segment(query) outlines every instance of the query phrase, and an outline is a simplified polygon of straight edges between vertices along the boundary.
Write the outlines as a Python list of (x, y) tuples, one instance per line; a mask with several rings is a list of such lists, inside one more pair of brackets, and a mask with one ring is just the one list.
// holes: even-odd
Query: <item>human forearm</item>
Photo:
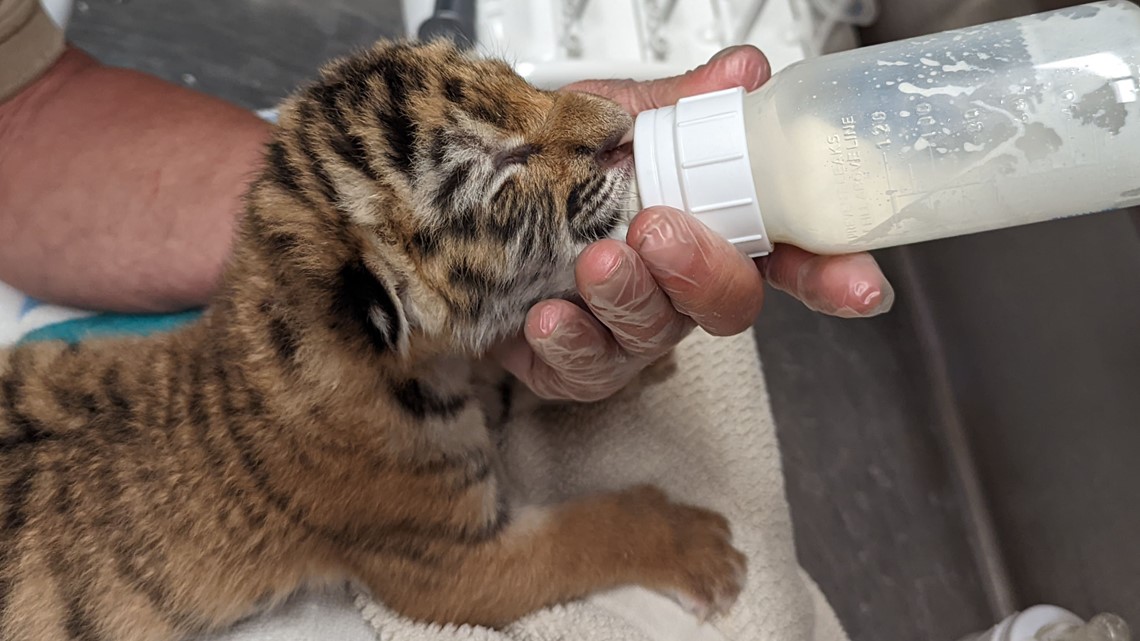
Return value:
[(240, 199), (255, 169), (269, 126), (246, 110), (140, 73), (102, 66), (77, 50), (69, 50), (51, 70), (18, 96), (0, 106), (0, 279), (40, 299), (88, 308), (123, 311), (171, 311), (203, 304), (214, 287), (229, 249), (234, 220), (241, 211)]

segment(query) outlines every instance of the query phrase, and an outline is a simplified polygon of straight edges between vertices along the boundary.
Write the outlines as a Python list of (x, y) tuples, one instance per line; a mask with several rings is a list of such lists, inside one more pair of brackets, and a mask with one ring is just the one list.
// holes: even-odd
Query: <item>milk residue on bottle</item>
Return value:
[[(756, 210), (769, 243), (788, 242), (819, 253), (846, 253), (1140, 205), (1140, 7), (1120, 0), (1111, 0), (830, 55), (790, 65), (759, 90), (742, 96), (742, 117)], [(715, 150), (685, 151), (685, 126), (707, 126), (692, 118), (675, 126), (677, 169), (672, 171), (661, 162), (647, 172), (635, 137), (639, 181), (666, 183), (677, 173), (677, 188), (640, 185), (643, 198), (688, 209), (700, 166), (718, 162)]]

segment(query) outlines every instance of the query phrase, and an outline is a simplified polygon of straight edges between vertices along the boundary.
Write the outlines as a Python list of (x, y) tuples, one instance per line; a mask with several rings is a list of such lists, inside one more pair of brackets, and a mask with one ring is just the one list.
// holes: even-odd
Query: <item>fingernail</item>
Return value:
[(619, 253), (615, 252), (604, 257), (604, 266), (601, 277), (596, 281), (585, 284), (583, 293), (590, 304), (607, 306), (612, 304), (614, 298), (626, 289), (629, 270), (624, 268), (627, 262), (625, 257)]
[(557, 326), (559, 315), (557, 308), (553, 305), (547, 305), (540, 313), (538, 325), (539, 332), (545, 337), (552, 335)]
[(719, 51), (710, 58), (708, 62), (713, 62), (728, 56), (744, 47), (741, 45), (734, 45)]
[(892, 309), (895, 298), (895, 292), (892, 285), (887, 281), (884, 280), (878, 293), (878, 302), (867, 314), (867, 316), (874, 316), (886, 313)]
[(601, 259), (604, 263), (603, 274), (599, 283), (607, 283), (611, 281), (616, 273), (620, 270), (625, 260), (624, 256), (619, 252), (609, 252)]
[(639, 253), (646, 254), (658, 253), (667, 250), (686, 245), (690, 246), (695, 245), (695, 239), (687, 225), (676, 219), (668, 213), (659, 211), (654, 213), (650, 223), (646, 225), (641, 241), (638, 246)]

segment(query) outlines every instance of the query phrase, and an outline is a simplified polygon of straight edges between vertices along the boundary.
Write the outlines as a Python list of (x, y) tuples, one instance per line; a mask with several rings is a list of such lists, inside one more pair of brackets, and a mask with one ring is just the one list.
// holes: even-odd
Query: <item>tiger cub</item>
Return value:
[(225, 627), (307, 585), (353, 579), (396, 611), (419, 620), (501, 626), (539, 608), (618, 586), (638, 584), (676, 598), (706, 617), (732, 605), (744, 579), (745, 558), (731, 546), (729, 525), (721, 515), (672, 502), (653, 487), (640, 487), (543, 506), (512, 506), (492, 434), (470, 372), (491, 344), (518, 331), (533, 302), (574, 292), (572, 263), (583, 248), (623, 224), (622, 201), (632, 174), (628, 145), (618, 145), (632, 120), (615, 102), (585, 93), (538, 91), (501, 61), (469, 58), (449, 45), (390, 42), (326, 66), (318, 80), (286, 101), (247, 203), (224, 279), (199, 322), (155, 337), (34, 344), (0, 353), (0, 637), (6, 641), (166, 641)]

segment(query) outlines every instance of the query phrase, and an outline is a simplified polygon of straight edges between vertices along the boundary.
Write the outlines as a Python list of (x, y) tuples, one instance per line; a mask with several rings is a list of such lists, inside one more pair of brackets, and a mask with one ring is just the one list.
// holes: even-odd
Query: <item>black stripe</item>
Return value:
[(301, 241), (295, 234), (275, 228), (262, 217), (258, 211), (251, 209), (245, 213), (244, 218), (255, 239), (271, 248), (275, 254), (286, 254), (296, 250), (301, 245)]
[[(504, 377), (497, 386), (499, 394), (500, 410), (499, 424), (504, 427), (506, 422), (510, 418), (513, 407), (514, 391), (512, 378), (508, 377)], [(528, 309), (532, 306), (528, 306)]]
[(385, 83), (388, 88), (388, 107), (382, 108), (376, 114), (384, 128), (389, 147), (388, 160), (399, 170), (405, 173), (412, 173), (412, 165), (415, 155), (418, 126), (408, 113), (408, 84), (400, 74), (402, 66), (391, 60), (388, 64), (383, 65), (381, 69)]
[(454, 286), (479, 292), (486, 292), (492, 290), (494, 286), (491, 276), (482, 270), (476, 268), (466, 261), (463, 261), (452, 268), (449, 273), (449, 283)]
[(293, 253), (302, 245), (302, 241), (295, 235), (289, 232), (275, 230), (271, 231), (267, 230), (261, 238), (271, 250), (275, 256), (285, 256)]
[(390, 386), (394, 398), (404, 410), (419, 420), (423, 420), (429, 417), (445, 419), (452, 418), (470, 402), (469, 396), (441, 396), (419, 380), (413, 378), (395, 382)]
[(297, 171), (289, 160), (287, 152), (282, 142), (277, 139), (268, 144), (267, 153), (267, 175), (275, 182), (287, 190), (299, 195), (303, 194), (299, 181), (299, 176)]
[(409, 113), (408, 100), (412, 91), (421, 91), (425, 85), (423, 71), (415, 64), (407, 63), (390, 54), (377, 61), (374, 69), (380, 73), (387, 88), (388, 98), (387, 108), (381, 108), (378, 112), (378, 118), (385, 128), (390, 149), (388, 157), (395, 167), (406, 174), (411, 173), (418, 133), (418, 125)]
[(519, 232), (520, 228), (516, 218), (512, 218), (505, 221), (488, 221), (487, 225), (487, 229), (491, 236), (498, 242), (502, 244), (508, 244), (520, 236)]
[(520, 221), (522, 217), (518, 212), (512, 208), (502, 207), (499, 213), (502, 215), (496, 216), (492, 215), (486, 222), (486, 228), (490, 235), (498, 242), (505, 245), (519, 237), (523, 225)]
[(595, 176), (594, 178), (584, 183), (577, 185), (572, 189), (567, 201), (567, 221), (572, 222), (583, 210), (588, 205), (592, 202), (600, 189), (604, 186), (605, 182), (602, 176)]
[(575, 235), (580, 241), (587, 243), (591, 243), (607, 237), (617, 226), (620, 219), (620, 213), (615, 211), (604, 218), (598, 220), (585, 227), (573, 230)]
[(168, 565), (167, 559), (141, 558), (145, 550), (154, 550), (155, 546), (128, 541), (118, 536), (112, 536), (112, 554), (115, 558), (116, 571), (133, 590), (142, 594), (157, 614), (171, 627), (181, 634), (185, 634), (204, 631), (209, 627), (209, 623), (201, 618), (198, 614), (178, 607), (162, 579), (156, 576), (157, 569)]
[(299, 115), (301, 119), (301, 125), (296, 131), (298, 146), (308, 163), (309, 172), (317, 184), (320, 191), (326, 202), (336, 207), (340, 201), (339, 195), (331, 178), (324, 168), (323, 164), (306, 132), (306, 125), (312, 125), (315, 117), (312, 109), (308, 103), (302, 103), (299, 108)]
[(348, 126), (344, 119), (338, 103), (340, 92), (346, 85), (342, 82), (332, 82), (314, 85), (308, 89), (308, 97), (319, 105), (322, 113), (327, 121), (339, 132), (343, 135), (348, 133)]
[[(336, 280), (336, 289), (333, 293), (331, 311), (335, 325), (354, 335), (366, 337), (373, 348), (378, 352), (386, 352), (395, 346), (402, 331), (401, 320), (396, 302), (382, 282), (358, 258), (342, 265)], [(371, 318), (373, 309), (378, 309), (387, 322), (387, 328), (378, 327)]]
[(33, 488), (36, 471), (33, 465), (29, 464), (3, 489), (1, 508), (6, 510), (0, 523), (0, 629), (3, 629), (4, 621), (15, 579), (12, 568), (16, 546), (16, 541), (27, 520), (26, 507)]
[(590, 200), (584, 202), (584, 206), (590, 210), (597, 210), (612, 194), (616, 187), (616, 183), (612, 181), (603, 181), (601, 187), (598, 191), (591, 195)]
[(86, 424), (98, 415), (98, 401), (93, 394), (58, 384), (52, 384), (49, 389), (56, 404), (70, 415), (80, 415)]
[(432, 162), (433, 166), (438, 167), (442, 165), (445, 159), (445, 155), (447, 148), (445, 137), (446, 133), (441, 129), (437, 128), (430, 133), (431, 144), (429, 150), (429, 156)]
[(107, 410), (104, 416), (104, 429), (100, 432), (109, 438), (110, 442), (125, 442), (132, 439), (135, 435), (133, 409), (131, 402), (122, 392), (121, 375), (119, 369), (119, 363), (113, 363), (106, 370), (100, 380), (104, 397), (107, 401)]
[(56, 482), (56, 491), (52, 499), (53, 508), (56, 514), (64, 518), (65, 522), (72, 523), (72, 513), (75, 508), (75, 498), (70, 488), (74, 480), (68, 473), (74, 463), (71, 461), (57, 463), (52, 469)]
[(469, 103), (465, 106), (466, 111), (474, 118), (501, 129), (507, 127), (508, 123), (508, 115), (504, 107), (504, 103), (496, 101), (477, 100)]
[(61, 354), (60, 362), (54, 363), (51, 368), (54, 373), (53, 379), (48, 381), (48, 390), (58, 410), (70, 417), (78, 417), (86, 425), (97, 418), (99, 411), (99, 402), (95, 395), (83, 390), (79, 381), (70, 373), (77, 367), (87, 370), (85, 363), (74, 363), (73, 360), (79, 352), (80, 343), (70, 343)]
[(518, 227), (514, 237), (518, 239), (521, 252), (521, 261), (526, 264), (530, 264), (539, 256), (538, 247), (540, 240), (534, 229), (540, 225), (541, 218), (552, 214), (541, 208), (541, 201), (535, 201), (522, 205), (520, 212), (516, 217)]
[[(291, 497), (274, 488), (272, 480), (264, 462), (257, 453), (253, 437), (249, 434), (250, 423), (260, 422), (256, 416), (252, 422), (248, 416), (239, 417), (232, 407), (226, 407), (222, 417), (226, 433), (237, 451), (238, 461), (263, 499), (285, 516), (288, 520), (308, 533), (330, 540), (345, 549), (359, 549), (371, 552), (396, 554), (403, 558), (427, 564), (435, 562), (428, 554), (428, 540), (397, 541), (387, 536), (385, 526), (377, 526), (364, 531), (353, 529), (338, 529), (313, 523), (307, 511), (293, 504)], [(263, 406), (262, 402), (252, 395), (248, 401), (250, 411)], [(264, 433), (264, 425), (254, 425), (258, 433)]]
[(400, 471), (416, 476), (437, 476), (465, 468), (472, 470), (481, 470), (485, 468), (491, 468), (487, 452), (482, 449), (474, 449), (458, 454), (451, 454), (443, 452), (436, 452), (431, 458), (421, 459), (404, 463), (399, 467)]
[[(251, 502), (246, 500), (247, 493), (236, 485), (228, 472), (231, 466), (222, 450), (217, 447), (211, 436), (213, 420), (209, 410), (199, 399), (195, 399), (195, 392), (205, 385), (205, 373), (202, 368), (202, 358), (191, 358), (189, 365), (189, 388), (195, 391), (190, 397), (191, 415), (195, 436), (208, 465), (212, 468), (214, 477), (219, 479), (223, 486), (223, 495), (229, 499), (217, 507), (219, 511), (237, 505), (250, 528), (256, 530), (263, 526), (268, 516), (265, 510), (257, 509)], [(235, 410), (229, 407), (222, 407), (221, 412), (224, 420), (239, 420)], [(224, 395), (222, 399), (228, 403), (228, 395)], [(224, 386), (229, 385), (228, 381), (218, 383)], [(225, 522), (225, 518), (219, 517), (219, 521)], [(217, 349), (223, 349), (218, 344)], [(220, 356), (214, 355), (215, 360)]]
[(586, 180), (575, 184), (571, 189), (566, 202), (566, 212), (567, 220), (572, 220), (577, 214), (582, 202), (582, 197), (585, 192), (591, 185), (591, 180)]
[(441, 230), (453, 237), (462, 240), (475, 240), (479, 238), (480, 234), (480, 228), (478, 218), (475, 208), (465, 208), (465, 209), (453, 212), (444, 222)]
[(169, 371), (165, 383), (165, 389), (167, 393), (165, 414), (163, 418), (163, 426), (170, 431), (176, 425), (181, 423), (180, 406), (185, 395), (186, 390), (191, 389), (186, 381), (188, 372), (181, 358), (181, 353), (176, 348), (169, 351), (170, 357)]
[(473, 486), (483, 482), (491, 476), (493, 471), (492, 464), (487, 452), (480, 450), (472, 450), (459, 455), (440, 454), (439, 457), (415, 463), (408, 470), (413, 474), (419, 476), (442, 476), (456, 475), (449, 483), (449, 491), (453, 494), (463, 493)]
[(465, 99), (465, 85), (462, 79), (455, 77), (447, 77), (443, 83), (443, 91), (446, 99), (453, 103), (462, 103)]
[(373, 74), (372, 68), (375, 63), (373, 57), (366, 55), (348, 57), (340, 63), (331, 75), (326, 74), (321, 81), (331, 85), (341, 85), (348, 96), (349, 104), (354, 110), (361, 108), (369, 98), (369, 77)]
[[(199, 432), (204, 435), (209, 432), (211, 425), (211, 419), (204, 393), (205, 380), (201, 361), (197, 358), (191, 358), (189, 365), (189, 380), (190, 394), (187, 408), (190, 419)], [(218, 469), (221, 471), (221, 464)]]
[(260, 313), (267, 321), (267, 331), (270, 344), (281, 361), (288, 366), (293, 365), (300, 341), (299, 335), (294, 329), (289, 322), (276, 312), (273, 303), (266, 301), (259, 306)]
[(474, 162), (464, 162), (452, 168), (451, 172), (446, 175), (440, 183), (433, 199), (433, 203), (438, 210), (449, 211), (455, 207), (460, 188), (467, 183), (474, 168)]
[[(180, 609), (166, 587), (168, 581), (161, 575), (161, 569), (170, 565), (159, 544), (152, 539), (142, 537), (143, 529), (129, 525), (136, 523), (139, 513), (154, 513), (148, 507), (130, 514), (122, 502), (123, 489), (112, 463), (106, 457), (95, 461), (88, 452), (80, 466), (92, 471), (93, 489), (98, 493), (92, 500), (102, 507), (82, 531), (97, 531), (101, 536), (91, 538), (103, 545), (103, 551), (111, 557), (116, 573), (127, 586), (144, 596), (156, 614), (176, 632), (185, 633), (203, 631), (208, 623), (193, 613)], [(85, 548), (79, 550), (73, 558), (64, 560), (61, 554), (52, 569), (68, 602), (74, 605), (68, 609), (68, 618), (74, 622), (73, 637), (79, 639), (90, 638), (78, 635), (86, 626), (94, 633), (89, 611), (82, 607), (82, 588), (91, 586), (72, 577), (91, 574), (96, 571), (91, 552)], [(61, 479), (54, 500), (66, 504), (74, 501), (65, 478)], [(142, 498), (153, 498), (155, 493), (143, 492)]]
[[(348, 83), (334, 83), (314, 86), (309, 91), (310, 97), (320, 104), (321, 110), (327, 120), (337, 132), (330, 140), (330, 145), (335, 153), (350, 166), (374, 181), (380, 181), (380, 175), (371, 164), (364, 140), (351, 132), (340, 105), (340, 98), (351, 90)], [(357, 89), (358, 94), (363, 90)]]
[(412, 234), (411, 241), (413, 246), (417, 248), (421, 255), (428, 256), (435, 254), (438, 250), (440, 246), (440, 239), (437, 234), (427, 230), (418, 230)]
[[(49, 571), (55, 580), (57, 591), (63, 598), (64, 615), (63, 625), (69, 641), (102, 641), (103, 639), (83, 602), (85, 582), (76, 580), (73, 560), (65, 557), (66, 548), (57, 545), (50, 550), (47, 557)], [(76, 554), (83, 554), (78, 549)]]
[(495, 520), (476, 534), (476, 536), (468, 539), (469, 542), (482, 543), (498, 536), (511, 522), (511, 515), (507, 493), (500, 490), (498, 495), (496, 516)]
[(366, 176), (373, 181), (381, 181), (381, 176), (371, 164), (365, 142), (360, 136), (353, 134), (348, 134), (341, 137), (334, 138), (331, 142), (332, 147), (339, 157), (352, 167)]
[(75, 641), (102, 641), (103, 637), (97, 630), (89, 614), (83, 605), (81, 593), (76, 589), (64, 589), (65, 599), (65, 613), (64, 626), (70, 640)]
[[(4, 490), (3, 499), (6, 512), (3, 520), (0, 524), (0, 535), (7, 539), (17, 536), (26, 523), (27, 517), (25, 510), (27, 502), (32, 490), (35, 477), (37, 472), (34, 465), (28, 464), (20, 473)], [(11, 545), (0, 546), (6, 549)]]
[(0, 440), (0, 450), (26, 445), (35, 445), (54, 437), (38, 419), (19, 409), (22, 399), (22, 389), (26, 373), (24, 368), (26, 351), (18, 350), (10, 355), (9, 370), (0, 382), (0, 392), (3, 396), (0, 407), (8, 425), (15, 433), (4, 435)]

